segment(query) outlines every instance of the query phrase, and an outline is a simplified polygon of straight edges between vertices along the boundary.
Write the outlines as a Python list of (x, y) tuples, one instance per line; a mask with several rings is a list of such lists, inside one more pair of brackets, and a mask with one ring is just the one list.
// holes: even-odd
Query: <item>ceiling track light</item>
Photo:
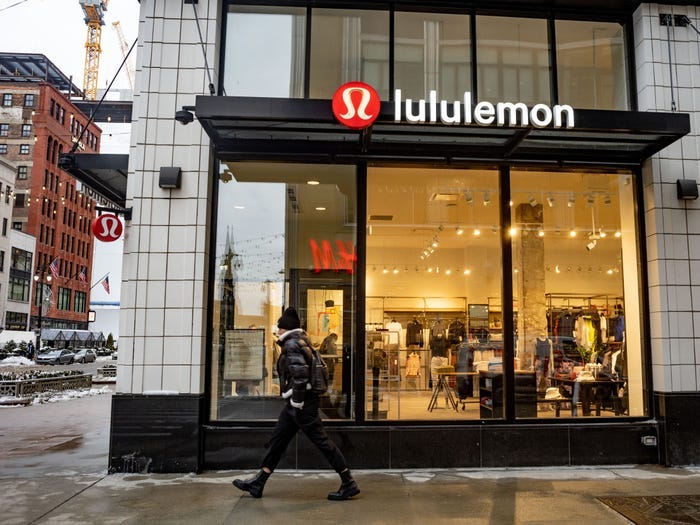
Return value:
[(567, 206), (570, 207), (574, 207), (575, 205), (575, 197), (572, 193), (568, 200)]
[(472, 204), (473, 202), (473, 196), (471, 190), (467, 190), (465, 193), (465, 199), (468, 204)]
[(531, 206), (533, 207), (537, 206), (538, 203), (534, 195), (532, 194), (531, 194), (528, 201)]
[(554, 206), (554, 202), (555, 202), (553, 197), (551, 194), (547, 196), (546, 201), (548, 205), (550, 208)]
[(486, 206), (490, 204), (490, 193), (487, 189), (484, 194), (483, 201), (484, 206)]

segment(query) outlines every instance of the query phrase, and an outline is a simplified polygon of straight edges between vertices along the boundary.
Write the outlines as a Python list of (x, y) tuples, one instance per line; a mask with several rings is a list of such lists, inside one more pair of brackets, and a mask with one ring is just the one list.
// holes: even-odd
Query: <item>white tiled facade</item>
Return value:
[[(127, 207), (133, 207), (133, 217), (126, 229), (125, 237), (120, 327), (118, 393), (176, 392), (182, 394), (196, 394), (204, 392), (204, 368), (208, 250), (208, 226), (211, 194), (209, 139), (197, 121), (185, 127), (174, 120), (175, 111), (194, 104), (196, 95), (208, 94), (208, 78), (196, 23), (198, 17), (213, 83), (217, 85), (218, 50), (221, 4), (220, 0), (200, 0), (194, 7), (181, 1), (143, 0), (141, 4), (139, 37), (127, 197)], [(179, 165), (183, 171), (181, 189), (165, 190), (158, 187), (159, 168)]]
[[(194, 103), (195, 95), (208, 94), (208, 80), (192, 5), (180, 1), (142, 0), (127, 199), (134, 216), (126, 230), (120, 327), (118, 393), (165, 391), (196, 394), (204, 391), (207, 268), (209, 263), (208, 243), (212, 183), (208, 137), (196, 121), (185, 127), (174, 120), (175, 111)], [(690, 27), (670, 27), (670, 57), (667, 28), (659, 23), (659, 13), (686, 15), (698, 27), (700, 7), (642, 4), (634, 14), (634, 44), (639, 111), (668, 112), (674, 110), (691, 114), (691, 133), (644, 163), (643, 172), (650, 329), (654, 391), (662, 392), (697, 392), (700, 388), (700, 200), (677, 200), (676, 179), (698, 179), (700, 159), (700, 35)], [(217, 84), (222, 5), (220, 0), (200, 0), (196, 7), (213, 84)], [(163, 190), (158, 187), (158, 173), (161, 166), (179, 166), (183, 169), (181, 190)]]
[(700, 65), (700, 35), (691, 27), (661, 26), (659, 14), (686, 15), (697, 29), (700, 8), (693, 6), (670, 6), (662, 4), (643, 4), (634, 14), (635, 53), (639, 110), (666, 112), (674, 110), (690, 114), (691, 132), (644, 164), (643, 173), (646, 238), (647, 249), (653, 381), (653, 389), (658, 392), (697, 392), (700, 387), (700, 200), (678, 200), (676, 193), (676, 179), (691, 179), (697, 181), (700, 163)]

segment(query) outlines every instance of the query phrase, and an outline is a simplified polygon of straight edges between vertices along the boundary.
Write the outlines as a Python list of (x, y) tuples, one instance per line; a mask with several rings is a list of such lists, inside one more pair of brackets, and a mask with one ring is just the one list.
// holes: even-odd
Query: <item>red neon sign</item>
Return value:
[(313, 260), (313, 272), (319, 273), (324, 270), (330, 270), (338, 272), (345, 271), (352, 275), (354, 271), (357, 259), (354, 244), (350, 241), (334, 240), (336, 250), (334, 251), (330, 241), (321, 239), (320, 243), (314, 239), (309, 240), (310, 249)]

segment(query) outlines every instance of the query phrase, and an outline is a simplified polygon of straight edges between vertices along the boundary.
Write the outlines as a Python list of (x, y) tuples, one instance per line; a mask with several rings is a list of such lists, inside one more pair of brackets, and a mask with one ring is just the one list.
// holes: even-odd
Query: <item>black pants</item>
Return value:
[(323, 454), (335, 471), (339, 473), (347, 469), (347, 465), (344, 456), (327, 435), (319, 415), (319, 397), (307, 392), (303, 410), (292, 407), (287, 401), (281, 412), (268, 444), (269, 449), (262, 462), (262, 466), (274, 471), (287, 447), (298, 431), (301, 430), (309, 439)]

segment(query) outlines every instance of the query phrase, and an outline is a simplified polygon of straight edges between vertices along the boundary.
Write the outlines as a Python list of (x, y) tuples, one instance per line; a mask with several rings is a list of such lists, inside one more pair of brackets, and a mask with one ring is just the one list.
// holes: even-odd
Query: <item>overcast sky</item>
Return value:
[[(82, 88), (85, 56), (86, 26), (82, 9), (78, 0), (0, 0), (0, 51), (7, 52), (40, 53), (45, 55), (67, 76), (72, 76), (75, 84)], [(119, 21), (129, 47), (137, 37), (138, 28), (139, 2), (135, 0), (111, 0), (105, 15), (105, 24), (102, 29), (100, 66), (98, 77), (98, 88), (105, 88), (114, 76), (123, 58), (116, 31), (112, 22)], [(122, 72), (112, 88), (128, 89), (128, 80)], [(130, 57), (130, 61), (134, 59), (135, 50)]]
[[(67, 76), (72, 76), (75, 84), (82, 88), (85, 56), (86, 26), (82, 9), (78, 0), (0, 0), (0, 52), (39, 53), (44, 54)], [(98, 76), (98, 88), (106, 88), (122, 62), (123, 57), (117, 34), (112, 23), (118, 20), (129, 47), (137, 37), (138, 28), (139, 4), (138, 0), (111, 0), (105, 15), (105, 24), (102, 29), (100, 66)], [(109, 273), (110, 294), (106, 293), (103, 287), (98, 285), (92, 289), (91, 301), (120, 301), (120, 295), (122, 239), (113, 243), (102, 243), (94, 239), (95, 246), (91, 284), (97, 284), (105, 274)], [(103, 153), (128, 153), (130, 126), (100, 123), (103, 133)], [(113, 89), (129, 89), (128, 80), (123, 71), (114, 83)], [(135, 50), (130, 56), (131, 63), (135, 64)]]

